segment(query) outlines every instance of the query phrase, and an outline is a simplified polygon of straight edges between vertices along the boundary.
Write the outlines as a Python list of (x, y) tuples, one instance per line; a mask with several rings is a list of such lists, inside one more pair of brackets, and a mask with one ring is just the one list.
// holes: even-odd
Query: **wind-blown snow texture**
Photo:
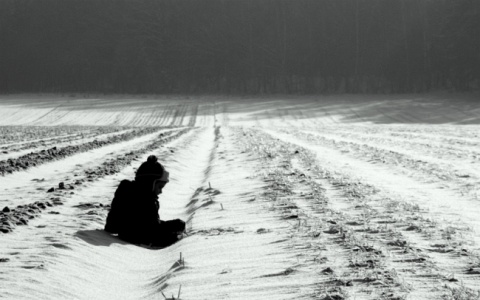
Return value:
[[(424, 96), (327, 96), (290, 98), (152, 97), (65, 98), (22, 96), (2, 97), (0, 103), (0, 299), (164, 299), (227, 299), (477, 299), (480, 267), (480, 103), (475, 95), (442, 95)], [(170, 170), (171, 180), (160, 197), (162, 219), (187, 219), (188, 235), (170, 248), (156, 249), (128, 244), (102, 231), (115, 188), (122, 179), (133, 178), (136, 167), (152, 153)]]

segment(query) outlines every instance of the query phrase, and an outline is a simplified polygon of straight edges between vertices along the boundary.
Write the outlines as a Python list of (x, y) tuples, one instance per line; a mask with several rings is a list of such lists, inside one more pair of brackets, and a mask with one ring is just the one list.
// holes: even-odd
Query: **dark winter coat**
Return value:
[(145, 244), (152, 244), (156, 246), (163, 246), (176, 242), (178, 233), (184, 232), (185, 227), (185, 223), (180, 220), (166, 221), (168, 222), (161, 221), (158, 211), (159, 207), (158, 196), (136, 181), (122, 180), (115, 193), (106, 221), (105, 230), (111, 233), (116, 234), (121, 238), (132, 243)]

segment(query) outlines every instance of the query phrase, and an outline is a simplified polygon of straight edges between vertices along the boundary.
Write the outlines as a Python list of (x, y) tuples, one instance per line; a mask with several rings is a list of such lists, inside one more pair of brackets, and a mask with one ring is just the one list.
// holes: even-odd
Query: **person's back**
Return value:
[(185, 229), (185, 224), (182, 220), (161, 221), (158, 211), (159, 207), (158, 196), (169, 179), (169, 175), (162, 165), (157, 162), (157, 158), (152, 155), (140, 167), (137, 171), (135, 181), (122, 180), (115, 193), (107, 219), (105, 230), (111, 233), (116, 234), (121, 238), (131, 243), (146, 244), (163, 247), (173, 243), (178, 240), (178, 235), (182, 233)]

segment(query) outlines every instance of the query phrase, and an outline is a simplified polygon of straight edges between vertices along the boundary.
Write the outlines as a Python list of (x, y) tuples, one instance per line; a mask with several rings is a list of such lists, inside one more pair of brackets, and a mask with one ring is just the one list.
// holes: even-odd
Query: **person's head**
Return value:
[(163, 187), (169, 182), (169, 173), (165, 169), (158, 161), (157, 157), (154, 155), (150, 155), (147, 159), (147, 161), (142, 163), (138, 169), (136, 173), (135, 181), (139, 182), (143, 186), (147, 189), (151, 189), (158, 196), (162, 191)]

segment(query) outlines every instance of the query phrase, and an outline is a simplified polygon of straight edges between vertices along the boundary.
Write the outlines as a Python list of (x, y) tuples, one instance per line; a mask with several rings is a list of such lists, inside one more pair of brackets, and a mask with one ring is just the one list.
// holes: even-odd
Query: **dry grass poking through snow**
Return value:
[[(316, 241), (324, 236), (330, 237), (322, 242), (330, 256), (322, 256), (319, 261), (326, 265), (325, 273), (336, 274), (334, 280), (324, 282), (326, 293), (334, 292), (344, 295), (357, 295), (365, 293), (377, 298), (400, 299), (408, 296), (417, 299), (477, 299), (476, 283), (478, 279), (479, 255), (470, 246), (464, 235), (465, 228), (442, 224), (427, 216), (427, 212), (417, 205), (390, 197), (375, 186), (364, 183), (361, 179), (342, 174), (342, 170), (325, 168), (318, 160), (315, 153), (296, 144), (281, 141), (271, 136), (255, 130), (245, 130), (242, 134), (249, 150), (263, 158), (265, 167), (264, 180), (271, 182), (269, 195), (272, 202), (272, 207), (286, 212), (285, 218), (298, 220), (298, 227), (305, 223), (311, 224), (308, 229)], [(327, 263), (333, 259), (335, 263)]]

